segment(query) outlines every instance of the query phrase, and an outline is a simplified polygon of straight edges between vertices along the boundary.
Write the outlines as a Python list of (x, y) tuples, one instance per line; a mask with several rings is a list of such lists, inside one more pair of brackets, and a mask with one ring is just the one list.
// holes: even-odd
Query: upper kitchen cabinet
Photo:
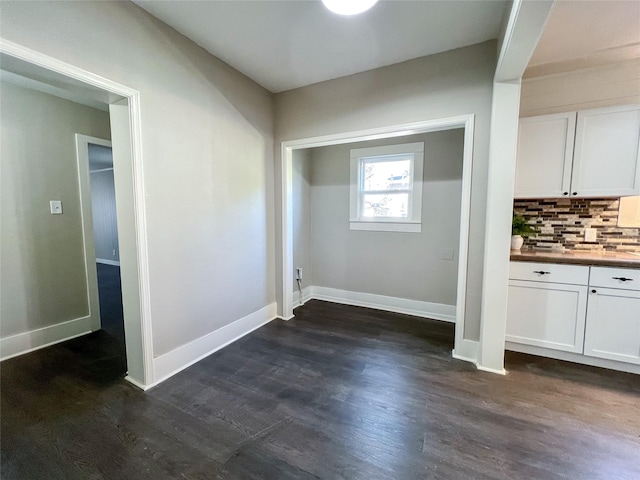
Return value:
[(572, 182), (572, 187), (581, 197), (631, 196), (640, 194), (640, 175), (639, 156), (640, 134), (640, 106), (636, 105), (621, 106), (579, 111), (577, 117)]
[(576, 116), (575, 112), (537, 116), (520, 119), (519, 129), (515, 191), (515, 198), (534, 198), (559, 197), (569, 194), (571, 178), (572, 163)]
[(627, 105), (524, 118), (520, 119), (515, 192), (515, 198), (602, 197), (620, 197), (640, 194), (640, 163), (639, 156), (640, 134), (640, 105)]

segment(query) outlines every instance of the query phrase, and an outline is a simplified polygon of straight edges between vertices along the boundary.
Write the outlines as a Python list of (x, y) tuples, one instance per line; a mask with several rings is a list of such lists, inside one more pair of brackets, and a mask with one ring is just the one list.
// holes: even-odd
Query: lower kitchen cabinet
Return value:
[(587, 287), (578, 285), (512, 280), (509, 283), (509, 295), (506, 338), (507, 341), (571, 352), (582, 353), (587, 303)]
[(530, 262), (511, 262), (507, 314), (506, 345), (509, 349), (583, 363), (639, 373), (640, 359), (640, 270), (627, 268), (575, 266), (559, 264), (545, 264)]
[(586, 355), (629, 363), (640, 364), (640, 291), (603, 288), (592, 288), (589, 295), (584, 346), (584, 354)]

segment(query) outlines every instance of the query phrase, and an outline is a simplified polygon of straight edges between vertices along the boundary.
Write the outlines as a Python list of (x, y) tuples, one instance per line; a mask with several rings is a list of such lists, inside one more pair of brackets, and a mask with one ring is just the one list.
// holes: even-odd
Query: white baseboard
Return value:
[(479, 342), (470, 340), (463, 339), (456, 343), (456, 347), (452, 352), (452, 356), (453, 358), (473, 363), (475, 365), (477, 364), (479, 349)]
[(488, 367), (483, 366), (477, 363), (476, 362), (476, 367), (478, 370), (487, 372), (500, 375), (506, 375), (507, 371), (503, 368), (504, 369), (496, 369)]
[(477, 370), (493, 373), (494, 374), (505, 375), (508, 373), (504, 368), (500, 369), (495, 369), (481, 365), (478, 360), (479, 354), (479, 342), (465, 339), (463, 339), (459, 342), (457, 342), (456, 347), (452, 352), (452, 357), (456, 359), (472, 363), (476, 366)]
[(96, 258), (96, 263), (106, 264), (109, 265), (116, 266), (120, 266), (120, 262), (119, 261), (104, 259)]
[(211, 354), (232, 343), (256, 329), (277, 318), (277, 305), (275, 302), (234, 322), (167, 353), (154, 358), (153, 362), (154, 380), (152, 384), (144, 386), (144, 389), (149, 389)]
[(300, 300), (300, 293), (298, 290), (294, 291), (293, 296), (293, 303), (294, 309), (302, 304), (303, 304), (312, 299), (312, 286), (308, 286), (303, 288), (302, 293), (302, 303)]
[(91, 333), (91, 316), (86, 316), (45, 327), (6, 337), (0, 339), (0, 360), (4, 360), (27, 353), (80, 336)]
[(624, 363), (612, 360), (586, 356), (581, 354), (556, 350), (510, 342), (505, 342), (505, 349), (511, 351), (546, 357), (598, 367), (621, 371), (631, 373), (640, 374), (640, 365)]
[(144, 391), (145, 391), (151, 388), (157, 384), (157, 383), (149, 385), (146, 385), (142, 382), (138, 380), (131, 377), (131, 376), (127, 375), (126, 377), (125, 375), (125, 380), (127, 381), (138, 388)]
[(358, 306), (433, 319), (455, 323), (456, 319), (456, 307), (453, 305), (440, 304), (387, 296), (315, 286), (311, 286), (308, 300), (313, 299), (323, 300), (337, 303)]

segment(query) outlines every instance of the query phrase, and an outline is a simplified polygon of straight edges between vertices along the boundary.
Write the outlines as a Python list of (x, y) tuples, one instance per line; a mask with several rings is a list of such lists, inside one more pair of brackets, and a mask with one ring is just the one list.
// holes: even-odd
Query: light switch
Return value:
[(55, 215), (64, 213), (63, 212), (62, 207), (62, 202), (58, 200), (51, 200), (50, 203), (50, 210), (51, 214)]

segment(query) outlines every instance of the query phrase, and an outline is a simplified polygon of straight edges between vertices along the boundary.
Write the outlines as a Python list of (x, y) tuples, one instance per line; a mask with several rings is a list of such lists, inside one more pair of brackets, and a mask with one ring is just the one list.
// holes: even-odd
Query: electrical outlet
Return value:
[(59, 215), (63, 213), (62, 206), (62, 202), (58, 200), (51, 200), (50, 203), (50, 213), (54, 215)]
[(587, 228), (585, 229), (584, 238), (585, 242), (596, 242), (597, 240), (596, 229), (592, 228)]
[(298, 280), (302, 280), (303, 278), (303, 276), (302, 267), (298, 267), (297, 269), (296, 267), (296, 279)]

